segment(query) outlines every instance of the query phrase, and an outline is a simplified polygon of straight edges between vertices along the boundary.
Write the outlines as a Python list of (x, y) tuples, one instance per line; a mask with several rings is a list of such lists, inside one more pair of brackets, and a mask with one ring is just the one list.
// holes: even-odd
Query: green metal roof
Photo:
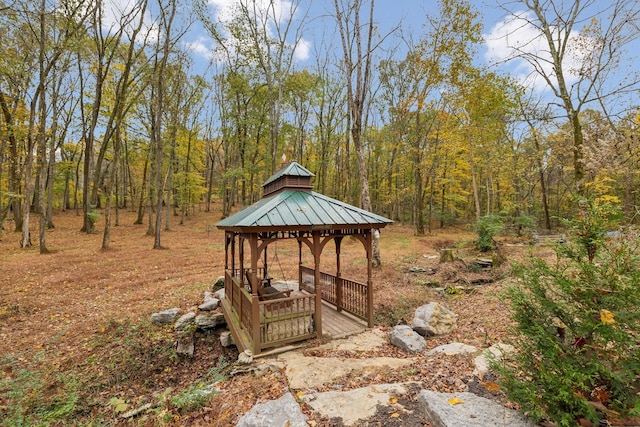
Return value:
[(263, 187), (276, 180), (284, 176), (310, 177), (316, 176), (311, 172), (305, 168), (297, 162), (292, 162), (275, 173), (263, 183)]
[(285, 189), (261, 200), (239, 212), (217, 223), (216, 227), (223, 229), (250, 228), (259, 228), (263, 229), (276, 228), (281, 230), (286, 228), (297, 229), (324, 226), (328, 228), (344, 228), (348, 227), (361, 228), (381, 228), (393, 222), (389, 219), (312, 191), (304, 191)]

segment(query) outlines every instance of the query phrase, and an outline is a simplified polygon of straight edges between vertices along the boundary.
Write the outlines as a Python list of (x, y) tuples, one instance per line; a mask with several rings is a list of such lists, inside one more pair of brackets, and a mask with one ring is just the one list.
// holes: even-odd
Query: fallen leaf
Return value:
[(595, 388), (591, 393), (591, 397), (595, 399), (595, 401), (602, 403), (604, 403), (608, 401), (610, 397), (610, 395), (604, 386), (602, 386)]
[(451, 405), (455, 405), (464, 403), (464, 401), (460, 399), (456, 396), (454, 396), (454, 397), (448, 400), (448, 401)]
[(609, 324), (615, 324), (616, 322), (614, 316), (614, 314), (610, 311), (605, 309), (601, 309), (600, 312), (600, 318), (602, 322), (602, 323)]
[(578, 421), (580, 427), (594, 427), (593, 423), (590, 421), (584, 418), (579, 418)]
[(488, 381), (486, 382), (481, 382), (481, 386), (482, 384), (488, 391), (492, 392), (496, 392), (500, 390), (500, 386), (494, 382), (492, 381)]
[(392, 418), (397, 418), (401, 415), (398, 413), (393, 413), (389, 416)]
[(389, 399), (389, 403), (392, 404), (396, 404), (398, 402), (398, 398), (396, 397), (392, 397)]

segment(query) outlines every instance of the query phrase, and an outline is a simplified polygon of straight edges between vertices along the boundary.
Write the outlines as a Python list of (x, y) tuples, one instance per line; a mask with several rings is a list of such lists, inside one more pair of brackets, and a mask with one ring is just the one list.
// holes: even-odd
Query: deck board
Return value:
[(322, 312), (323, 334), (328, 335), (333, 339), (340, 338), (359, 333), (363, 331), (367, 328), (366, 322), (344, 312), (337, 312), (335, 307), (323, 301), (322, 308)]

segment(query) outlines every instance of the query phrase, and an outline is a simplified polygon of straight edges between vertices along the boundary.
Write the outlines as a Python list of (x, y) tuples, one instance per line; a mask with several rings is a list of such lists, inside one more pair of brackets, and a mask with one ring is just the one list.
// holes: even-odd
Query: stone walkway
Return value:
[[(369, 419), (387, 405), (389, 414), (410, 414), (416, 410), (405, 410), (398, 398), (410, 394), (415, 397), (417, 392), (417, 409), (421, 413), (412, 419), (425, 419), (434, 427), (534, 427), (522, 415), (495, 402), (468, 392), (455, 394), (441, 393), (425, 390), (419, 391), (419, 385), (414, 383), (378, 384), (345, 391), (339, 390), (319, 392), (314, 389), (333, 384), (334, 380), (349, 374), (364, 376), (369, 371), (384, 367), (395, 368), (415, 364), (414, 358), (402, 359), (379, 357), (360, 359), (340, 359), (338, 364), (335, 359), (304, 356), (301, 351), (292, 351), (280, 355), (274, 359), (267, 359), (255, 363), (268, 363), (284, 368), (291, 389), (298, 399), (305, 402), (322, 417), (328, 419), (341, 418), (344, 426), (357, 426)], [(389, 341), (388, 334), (378, 329), (373, 329), (346, 339), (336, 340), (322, 346), (320, 350), (366, 351), (374, 349)], [(509, 349), (495, 346), (482, 352), (474, 347), (459, 343), (453, 343), (431, 350), (430, 354), (443, 353), (449, 355), (464, 353), (477, 353), (475, 360), (476, 372), (482, 375), (488, 368), (486, 357), (488, 350), (496, 355)], [(305, 418), (300, 411), (294, 424)], [(247, 425), (258, 426), (263, 424), (252, 420)], [(278, 409), (270, 409), (277, 413)]]

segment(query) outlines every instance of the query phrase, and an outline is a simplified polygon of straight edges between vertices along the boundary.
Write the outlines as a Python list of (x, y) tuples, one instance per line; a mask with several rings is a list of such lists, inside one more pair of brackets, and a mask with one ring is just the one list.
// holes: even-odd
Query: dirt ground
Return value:
[[(54, 401), (67, 393), (77, 394), (75, 421), (81, 423), (117, 424), (123, 409), (131, 409), (176, 393), (202, 381), (238, 356), (234, 348), (222, 349), (215, 335), (198, 335), (194, 359), (177, 358), (173, 349), (175, 338), (171, 329), (149, 324), (150, 313), (178, 306), (184, 312), (202, 302), (203, 294), (224, 271), (224, 234), (212, 226), (220, 219), (220, 213), (199, 211), (179, 225), (179, 217), (172, 217), (171, 231), (162, 231), (162, 249), (153, 251), (153, 236), (146, 236), (147, 225), (133, 225), (135, 213), (120, 211), (119, 225), (112, 228), (110, 249), (101, 251), (103, 217), (99, 219), (98, 233), (89, 235), (80, 232), (81, 218), (74, 212), (57, 212), (54, 217), (55, 228), (46, 231), (49, 254), (41, 255), (37, 247), (19, 249), (20, 234), (13, 232), (13, 222), (6, 221), (0, 235), (0, 380), (15, 379), (27, 372), (39, 372), (37, 392), (22, 397), (22, 405), (34, 404), (34, 400)], [(452, 336), (429, 339), (428, 348), (456, 340), (484, 348), (502, 339), (508, 324), (505, 308), (496, 295), (509, 271), (508, 263), (487, 273), (473, 263), (472, 234), (463, 230), (439, 230), (427, 236), (414, 236), (411, 228), (395, 224), (383, 230), (380, 242), (383, 267), (374, 272), (376, 323), (383, 328), (410, 321), (414, 308), (429, 301), (439, 301), (459, 316), (458, 329)], [(137, 425), (231, 425), (256, 402), (278, 397), (289, 388), (282, 373), (276, 372), (261, 376), (236, 375), (216, 384), (221, 392), (205, 404), (189, 406), (170, 399), (156, 411), (134, 420)], [(376, 382), (419, 381), (423, 387), (441, 391), (459, 390), (472, 381), (470, 359), (458, 358), (453, 360), (425, 361), (410, 372), (383, 372), (367, 378), (344, 378), (344, 387), (352, 388)], [(344, 276), (361, 274), (365, 266), (364, 253), (355, 241), (345, 243)], [(295, 277), (285, 259), (296, 251), (284, 243), (273, 256), (284, 278)], [(513, 239), (503, 241), (502, 250), (508, 260), (523, 258), (530, 248)], [(462, 259), (450, 264), (438, 264), (439, 248), (451, 248)], [(0, 416), (9, 414), (15, 401), (0, 389)], [(388, 425), (390, 414), (380, 414), (379, 418), (366, 425)], [(317, 425), (335, 425), (335, 421), (317, 419), (308, 414)], [(390, 346), (381, 351), (402, 357), (406, 357)], [(368, 357), (364, 354), (329, 355), (325, 357)], [(316, 343), (310, 342), (307, 351), (312, 351)], [(414, 425), (424, 425), (417, 418)]]

